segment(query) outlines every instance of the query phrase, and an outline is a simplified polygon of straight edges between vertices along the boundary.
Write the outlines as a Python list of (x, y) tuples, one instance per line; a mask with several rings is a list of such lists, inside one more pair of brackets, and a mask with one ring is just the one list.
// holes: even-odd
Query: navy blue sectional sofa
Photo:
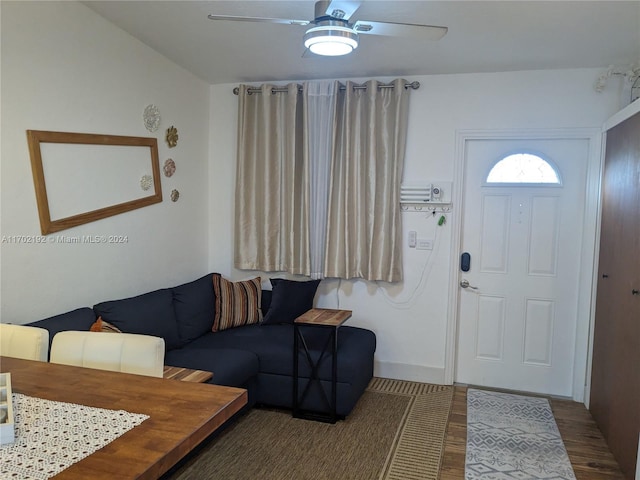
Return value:
[[(291, 408), (293, 400), (293, 327), (292, 323), (254, 324), (212, 332), (215, 304), (211, 273), (194, 281), (171, 288), (156, 290), (136, 297), (99, 303), (92, 308), (85, 307), (29, 324), (48, 329), (51, 341), (56, 333), (66, 330), (88, 330), (99, 316), (124, 332), (153, 335), (164, 338), (166, 347), (165, 365), (210, 371), (214, 373), (211, 383), (244, 388), (249, 392), (249, 407), (258, 404), (277, 407)], [(339, 329), (337, 355), (338, 366), (336, 414), (346, 417), (352, 410), (373, 376), (373, 361), (376, 344), (375, 334), (370, 330), (342, 325)], [(327, 334), (326, 329), (314, 327), (301, 327), (314, 361), (318, 359)], [(322, 395), (316, 386), (310, 390), (302, 407), (308, 410), (322, 410), (326, 408)], [(318, 367), (318, 374), (328, 397), (331, 383), (331, 361), (326, 354)], [(311, 372), (306, 359), (299, 353), (300, 391), (306, 386)], [(272, 292), (265, 289), (262, 293), (262, 312), (266, 315), (270, 306)]]

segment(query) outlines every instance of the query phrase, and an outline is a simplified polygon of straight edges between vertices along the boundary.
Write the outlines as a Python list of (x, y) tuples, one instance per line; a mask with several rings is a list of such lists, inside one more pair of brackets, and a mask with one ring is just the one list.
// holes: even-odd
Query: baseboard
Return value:
[(433, 367), (418, 365), (407, 364), (391, 362), (384, 362), (374, 361), (374, 375), (378, 377), (437, 384), (444, 384), (444, 378), (445, 376), (444, 367)]

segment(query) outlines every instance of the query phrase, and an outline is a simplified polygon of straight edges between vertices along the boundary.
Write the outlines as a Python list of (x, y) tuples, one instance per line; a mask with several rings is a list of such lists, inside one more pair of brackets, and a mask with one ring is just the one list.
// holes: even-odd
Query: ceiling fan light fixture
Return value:
[(338, 25), (321, 25), (310, 28), (304, 35), (304, 46), (310, 50), (315, 54), (327, 56), (337, 56), (349, 54), (358, 46), (358, 34), (350, 28)]

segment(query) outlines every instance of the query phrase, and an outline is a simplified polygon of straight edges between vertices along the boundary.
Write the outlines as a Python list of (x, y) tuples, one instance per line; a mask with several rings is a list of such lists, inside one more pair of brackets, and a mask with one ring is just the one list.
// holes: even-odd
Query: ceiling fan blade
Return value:
[(447, 33), (448, 29), (447, 27), (425, 25), (384, 22), (376, 22), (360, 20), (354, 23), (353, 28), (357, 33), (393, 36), (406, 36), (426, 40), (439, 40)]
[(211, 20), (221, 20), (232, 21), (249, 22), (272, 23), (282, 24), (297, 25), (307, 25), (311, 22), (306, 20), (283, 19), (277, 18), (255, 17), (238, 16), (222, 15), (215, 15), (209, 14), (208, 17)]
[(325, 10), (324, 8), (324, 13), (334, 18), (342, 19), (347, 20), (353, 15), (360, 6), (361, 2), (360, 1), (338, 0), (331, 0)]

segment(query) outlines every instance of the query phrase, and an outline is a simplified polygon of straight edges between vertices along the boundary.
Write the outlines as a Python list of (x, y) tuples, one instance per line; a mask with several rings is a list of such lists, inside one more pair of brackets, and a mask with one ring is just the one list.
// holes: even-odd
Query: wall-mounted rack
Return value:
[(401, 204), (400, 209), (404, 212), (434, 213), (450, 213), (452, 210), (452, 204), (444, 205), (439, 205), (405, 204)]
[(409, 185), (401, 185), (401, 193), (400, 206), (402, 211), (445, 213), (452, 211), (451, 195), (452, 191), (452, 182), (422, 182), (424, 183)]

